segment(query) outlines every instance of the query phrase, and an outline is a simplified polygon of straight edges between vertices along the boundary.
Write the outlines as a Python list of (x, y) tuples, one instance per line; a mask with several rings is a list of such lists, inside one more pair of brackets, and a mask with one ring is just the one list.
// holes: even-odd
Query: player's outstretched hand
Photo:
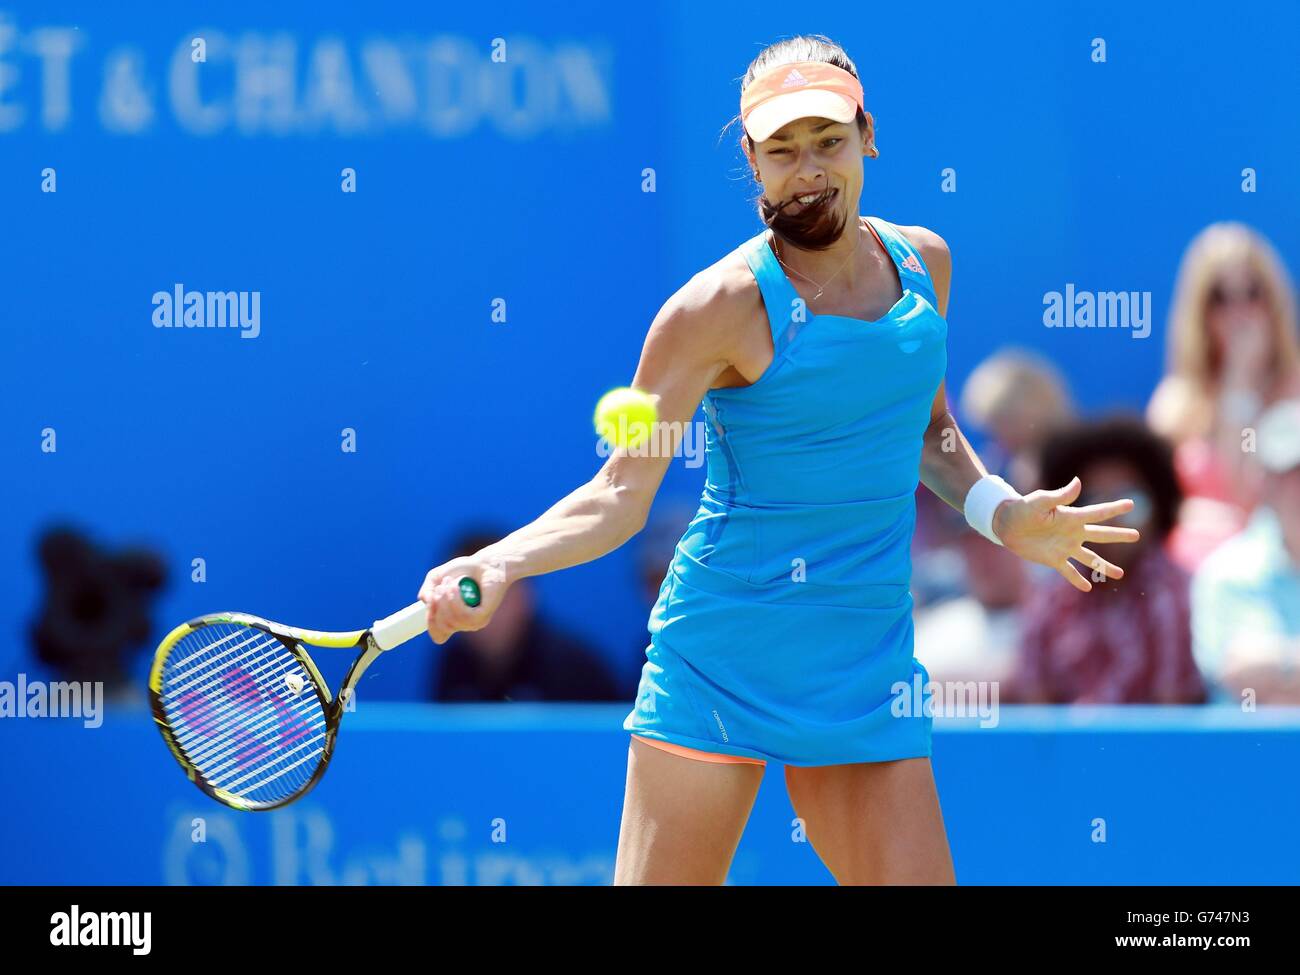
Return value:
[[(419, 599), (427, 605), (427, 630), (432, 641), (441, 645), (455, 632), (479, 630), (488, 623), (509, 586), (504, 566), (493, 558), (475, 555), (455, 558), (429, 571), (419, 593)], [(477, 606), (468, 606), (461, 593), (459, 583), (465, 576), (477, 582), (481, 600)]]
[(1111, 579), (1122, 579), (1123, 570), (1097, 555), (1085, 543), (1131, 543), (1140, 540), (1139, 532), (1134, 529), (1098, 524), (1133, 510), (1133, 500), (1125, 499), (1076, 507), (1069, 506), (1080, 496), (1082, 485), (1077, 475), (1065, 487), (1051, 491), (1041, 490), (999, 505), (993, 520), (993, 530), (1006, 548), (1025, 559), (1053, 568), (1077, 589), (1088, 593), (1093, 585), (1069, 560), (1074, 560)]

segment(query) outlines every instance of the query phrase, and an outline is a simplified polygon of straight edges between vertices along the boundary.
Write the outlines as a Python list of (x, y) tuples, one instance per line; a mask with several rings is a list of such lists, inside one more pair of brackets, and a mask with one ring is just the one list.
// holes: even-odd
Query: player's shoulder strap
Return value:
[(895, 225), (878, 217), (866, 217), (869, 226), (894, 261), (904, 288), (910, 289), (924, 297), (934, 309), (938, 308), (933, 282), (920, 252)]
[(768, 230), (743, 243), (740, 249), (759, 287), (767, 314), (775, 351), (778, 356), (797, 330), (799, 324), (807, 320), (808, 314), (804, 302), (790, 282), (768, 242)]

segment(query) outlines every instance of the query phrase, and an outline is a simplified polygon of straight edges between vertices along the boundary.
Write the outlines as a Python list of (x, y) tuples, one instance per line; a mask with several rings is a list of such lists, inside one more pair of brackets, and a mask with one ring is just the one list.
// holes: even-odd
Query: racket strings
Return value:
[[(201, 694), (193, 690), (183, 693), (177, 702), (180, 724), (189, 727), (179, 742), (210, 784), (257, 802), (282, 796), (253, 794), (257, 792), (278, 793), (285, 788), (291, 792), (306, 781), (291, 773), (320, 756), (324, 726), (314, 694), (286, 705), (282, 676), (290, 672), (303, 681), (294, 658), (273, 640), (258, 645), (262, 654), (273, 654), (273, 660), (254, 667), (226, 668), (219, 682), (207, 681)], [(307, 779), (314, 767), (305, 770)]]
[(308, 784), (322, 761), (328, 724), (312, 678), (299, 659), (274, 637), (258, 629), (236, 624), (212, 624), (185, 636), (172, 650), (164, 666), (161, 697), (165, 717), (179, 748), (207, 783), (254, 804), (276, 803), (292, 796)]
[[(188, 700), (181, 705), (185, 713), (181, 720), (190, 720), (199, 728), (199, 732), (185, 737), (179, 743), (188, 753), (191, 761), (213, 785), (232, 791), (245, 784), (279, 760), (290, 758), (305, 750), (309, 759), (317, 755), (323, 724), (312, 719), (310, 712), (273, 708), (275, 714), (257, 721), (257, 711), (250, 724), (247, 705), (214, 713), (208, 709), (206, 702)], [(231, 777), (247, 770), (246, 774), (236, 779)], [(257, 782), (249, 790), (265, 782)]]

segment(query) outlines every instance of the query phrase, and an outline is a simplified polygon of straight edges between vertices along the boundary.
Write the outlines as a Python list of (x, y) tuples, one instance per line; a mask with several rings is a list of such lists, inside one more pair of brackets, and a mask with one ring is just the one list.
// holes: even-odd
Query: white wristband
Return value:
[(967, 495), (964, 504), (964, 512), (968, 524), (995, 544), (1002, 545), (993, 530), (992, 525), (994, 514), (998, 506), (1005, 500), (1019, 500), (1022, 496), (1007, 482), (997, 475), (985, 475), (972, 486)]

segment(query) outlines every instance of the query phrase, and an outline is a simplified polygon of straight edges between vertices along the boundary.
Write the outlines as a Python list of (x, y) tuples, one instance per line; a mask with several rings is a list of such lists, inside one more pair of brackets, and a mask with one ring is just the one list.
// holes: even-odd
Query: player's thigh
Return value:
[(919, 758), (894, 761), (805, 768), (786, 766), (787, 789), (797, 816), (801, 818), (810, 843), (840, 884), (955, 884), (952, 861), (929, 758)]
[(723, 884), (761, 783), (765, 767), (754, 764), (718, 764), (675, 755), (632, 738), (629, 750), (627, 779), (615, 870), (615, 884)]

